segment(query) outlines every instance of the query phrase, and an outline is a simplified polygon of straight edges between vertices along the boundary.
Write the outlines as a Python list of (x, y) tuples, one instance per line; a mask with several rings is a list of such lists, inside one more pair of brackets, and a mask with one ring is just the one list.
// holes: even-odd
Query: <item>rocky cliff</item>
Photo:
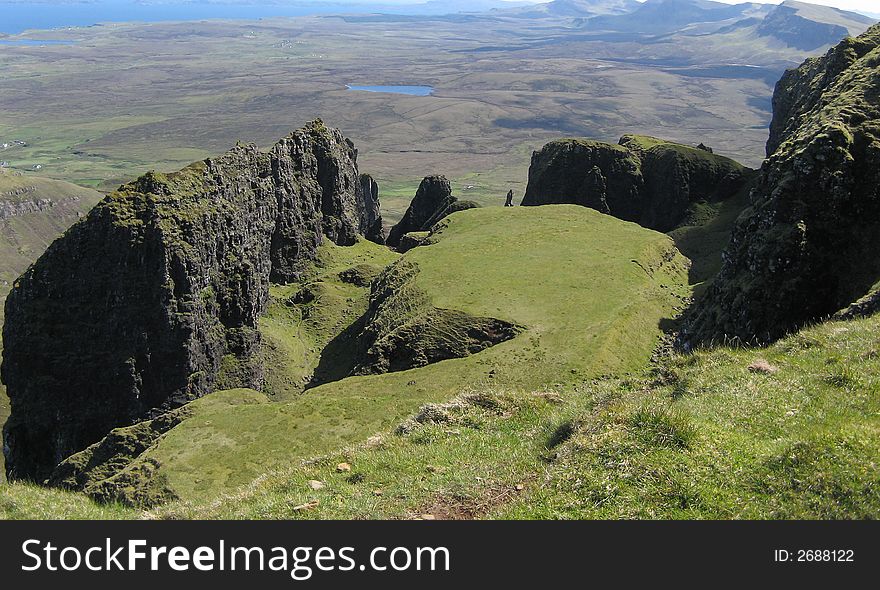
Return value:
[(695, 148), (648, 137), (628, 135), (622, 137), (618, 145), (595, 141), (568, 139), (553, 141), (532, 155), (528, 184), (522, 205), (527, 206), (550, 204), (579, 204), (660, 231), (670, 231), (684, 220), (690, 207), (696, 203), (721, 201), (735, 194), (750, 179), (750, 170), (730, 159), (712, 153), (708, 150)]
[(379, 244), (385, 244), (385, 231), (383, 227), (383, 222), (380, 211), (379, 190), (378, 184), (369, 174), (362, 174), (360, 177), (361, 191), (364, 205), (361, 214), (360, 232), (369, 240)]
[(353, 244), (359, 233), (376, 225), (378, 212), (374, 195), (365, 197), (352, 142), (317, 121), (279, 141), (268, 153), (241, 144), (222, 156), (201, 161), (173, 174), (149, 173), (111, 194), (55, 243), (17, 280), (7, 300), (2, 373), (13, 411), (4, 431), (7, 473), (12, 477), (43, 480), (60, 460), (98, 441), (112, 429), (196, 398), (218, 387), (261, 385), (257, 321), (267, 304), (269, 281), (286, 282), (298, 277), (325, 237), (340, 245)]
[(450, 183), (445, 176), (426, 176), (422, 181), (410, 205), (402, 218), (388, 233), (387, 244), (393, 247), (398, 247), (404, 235), (413, 232), (427, 231), (440, 220), (454, 212), (479, 206), (471, 201), (462, 201), (453, 196)]
[(777, 86), (774, 100), (775, 110), (768, 151), (772, 152), (762, 167), (750, 207), (739, 220), (724, 255), (724, 266), (704, 299), (690, 312), (681, 335), (682, 344), (690, 346), (731, 338), (749, 342), (768, 342), (801, 326), (826, 317), (867, 296), (880, 280), (880, 59), (880, 26), (875, 26), (858, 38), (845, 40), (821, 58), (808, 61), (786, 75)]
[(807, 59), (800, 67), (786, 71), (776, 85), (772, 101), (773, 112), (766, 152), (767, 157), (772, 156), (777, 150), (785, 139), (794, 136), (823, 98), (826, 102), (831, 96), (829, 90), (845, 71), (851, 68), (876, 47), (876, 27), (861, 36), (846, 38), (821, 57)]

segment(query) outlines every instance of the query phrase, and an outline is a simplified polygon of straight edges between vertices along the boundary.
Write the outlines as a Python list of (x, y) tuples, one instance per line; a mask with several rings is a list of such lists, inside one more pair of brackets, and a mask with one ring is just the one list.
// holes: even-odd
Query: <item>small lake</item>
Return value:
[(59, 45), (71, 45), (75, 44), (75, 41), (60, 40), (45, 40), (23, 39), (15, 39), (11, 40), (7, 39), (0, 39), (0, 45), (25, 46), (36, 46)]
[(369, 86), (347, 85), (347, 89), (354, 91), (360, 91), (380, 93), (386, 93), (401, 94), (415, 96), (428, 96), (433, 93), (434, 88), (430, 86)]

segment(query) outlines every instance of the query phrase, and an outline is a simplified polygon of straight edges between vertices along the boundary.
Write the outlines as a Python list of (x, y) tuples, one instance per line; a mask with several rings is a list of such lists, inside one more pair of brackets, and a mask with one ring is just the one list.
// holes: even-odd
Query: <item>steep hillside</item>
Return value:
[(791, 47), (806, 51), (810, 51), (826, 46), (838, 43), (841, 39), (850, 35), (858, 35), (875, 22), (872, 18), (863, 15), (834, 8), (787, 0), (771, 11), (758, 25), (756, 31), (759, 36), (775, 38)]
[(495, 10), (506, 16), (514, 16), (520, 18), (540, 18), (547, 17), (578, 18), (587, 18), (600, 15), (612, 15), (627, 14), (641, 7), (637, 0), (554, 0), (549, 2), (514, 8)]
[[(650, 372), (625, 379), (600, 379), (577, 385), (534, 390), (501, 388), (485, 383), (464, 392), (451, 404), (425, 406), (400, 428), (373, 439), (370, 444), (352, 446), (273, 472), (215, 502), (174, 502), (148, 513), (151, 518), (251, 518), (618, 519), (805, 519), (876, 518), (880, 515), (880, 473), (876, 459), (880, 451), (879, 316), (850, 322), (833, 322), (795, 334), (766, 349), (723, 348), (665, 359)], [(351, 471), (337, 472), (339, 462), (349, 463)]]
[[(604, 518), (823, 519), (880, 517), (880, 478), (876, 458), (880, 452), (879, 316), (847, 322), (831, 322), (788, 337), (766, 349), (723, 348), (665, 359), (648, 374), (533, 390), (496, 387), (487, 382), (464, 392), (453, 403), (426, 405), (399, 429), (386, 431), (366, 444), (333, 450), (301, 464), (286, 465), (214, 501), (172, 502), (145, 514), (115, 505), (96, 505), (81, 495), (15, 483), (0, 489), (0, 518), (354, 518)], [(340, 462), (349, 463), (351, 471), (336, 471)]]
[[(43, 178), (29, 174), (0, 169), (0, 324), (3, 319), (2, 306), (14, 281), (44, 251), (47, 246), (100, 200), (101, 194), (95, 191), (67, 183)], [(6, 421), (10, 409), (4, 386), (0, 383), (0, 428)], [(0, 455), (0, 483), (5, 479), (4, 458)]]
[[(822, 320), (862, 298), (872, 299), (871, 294), (880, 280), (880, 194), (880, 75), (880, 24), (858, 38), (846, 40), (819, 59), (809, 60), (778, 83), (774, 100), (776, 111), (767, 150), (771, 152), (761, 170), (749, 209), (738, 222), (718, 276), (702, 301), (690, 312), (680, 339), (686, 347), (732, 339), (748, 342), (770, 342), (809, 322)], [(877, 305), (860, 305), (860, 313), (870, 313)]]
[(632, 12), (616, 15), (598, 16), (587, 21), (586, 26), (591, 29), (657, 34), (674, 32), (696, 24), (716, 23), (716, 29), (726, 23), (745, 18), (762, 7), (756, 3), (742, 3), (733, 5), (705, 0), (646, 0)]
[(353, 143), (317, 121), (277, 143), (268, 154), (241, 144), (226, 154), (194, 164), (175, 174), (149, 173), (108, 196), (59, 240), (17, 281), (6, 302), (2, 374), (13, 408), (5, 429), (7, 474), (42, 481), (61, 459), (99, 440), (113, 428), (145, 417), (151, 410), (172, 408), (220, 387), (263, 385), (258, 320), (267, 306), (269, 281), (284, 282), (300, 277), (325, 238), (342, 245), (352, 244), (372, 223), (373, 204), (364, 202)]
[[(494, 318), (521, 328), (513, 338), (451, 358), (405, 370), (390, 365), (386, 373), (345, 377), (355, 365), (320, 367), (324, 362), (340, 364), (357, 359), (357, 335), (364, 330), (363, 322), (341, 323), (323, 351), (316, 373), (326, 375), (299, 395), (272, 398), (254, 391), (240, 390), (212, 394), (179, 410), (185, 413), (159, 422), (120, 429), (98, 446), (63, 463), (53, 476), (58, 484), (84, 489), (97, 497), (150, 504), (176, 497), (193, 500), (206, 499), (248, 483), (266, 471), (360, 442), (399, 423), (426, 402), (444, 402), (464, 391), (490, 384), (501, 389), (529, 390), (606, 374), (637, 370), (647, 362), (661, 335), (661, 325), (676, 313), (686, 293), (686, 264), (668, 237), (581, 207), (553, 206), (537, 208), (487, 208), (456, 212), (440, 224), (429, 246), (416, 247), (386, 269), (386, 274), (408, 269), (387, 317), (404, 311), (408, 316), (395, 325), (416, 327), (441, 309), (460, 318)], [(292, 317), (330, 317), (340, 298), (320, 297), (313, 299), (292, 297), (288, 303)], [(325, 283), (319, 292), (332, 293), (339, 266), (352, 249), (326, 245), (322, 247), (335, 263), (305, 284)], [(311, 341), (297, 338), (302, 324), (291, 321), (286, 341), (292, 350)], [(367, 251), (386, 257), (377, 246), (364, 246), (355, 266), (368, 264)], [(370, 305), (384, 300), (379, 281), (373, 286)], [(410, 342), (428, 342), (432, 334), (416, 331)]]
[(0, 169), (0, 265), (0, 284), (3, 300), (15, 279), (44, 251), (49, 244), (100, 200), (102, 195), (96, 191), (63, 182), (32, 175)]

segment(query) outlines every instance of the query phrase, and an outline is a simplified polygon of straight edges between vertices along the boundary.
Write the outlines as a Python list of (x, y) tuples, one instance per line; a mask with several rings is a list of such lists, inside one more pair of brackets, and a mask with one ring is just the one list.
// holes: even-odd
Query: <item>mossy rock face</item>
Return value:
[(521, 205), (572, 204), (583, 205), (628, 221), (634, 221), (645, 227), (665, 232), (674, 229), (685, 221), (691, 204), (702, 202), (719, 202), (733, 196), (749, 181), (750, 171), (731, 159), (700, 149), (645, 136), (625, 135), (617, 145), (595, 141), (568, 139), (553, 141), (533, 154), (529, 174), (529, 182)]
[(690, 312), (680, 341), (688, 347), (730, 339), (761, 343), (774, 340), (808, 323), (823, 319), (868, 295), (880, 278), (880, 77), (880, 25), (856, 39), (847, 39), (818, 60), (810, 60), (785, 76), (776, 88), (774, 124), (768, 148), (774, 151), (764, 163), (751, 199), (752, 205), (738, 222), (724, 256), (724, 264), (704, 299)]
[(477, 203), (470, 201), (462, 201), (453, 196), (450, 183), (445, 176), (426, 176), (422, 181), (411, 203), (400, 222), (391, 228), (387, 240), (388, 245), (396, 248), (400, 246), (405, 235), (415, 232), (427, 232), (441, 220), (458, 211), (479, 207)]
[(849, 69), (853, 67), (863, 68), (865, 64), (855, 65), (877, 47), (877, 30), (875, 26), (859, 37), (847, 37), (821, 57), (807, 59), (801, 66), (786, 71), (777, 83), (772, 100), (773, 111), (766, 151), (768, 157), (772, 156), (786, 139), (795, 135), (807, 116), (816, 108), (818, 104), (829, 97), (828, 92), (835, 81)]
[(187, 405), (148, 421), (138, 423), (128, 427), (114, 429), (101, 441), (66, 459), (54, 469), (48, 481), (48, 485), (84, 492), (98, 501), (112, 501), (134, 506), (152, 506), (176, 498), (175, 494), (157, 472), (160, 465), (155, 461), (137, 462), (138, 458), (156, 444), (164, 434), (189, 416), (191, 412)]
[(16, 282), (7, 300), (2, 373), (13, 408), (4, 433), (9, 476), (43, 481), (60, 461), (96, 442), (114, 428), (130, 424), (154, 411), (176, 407), (219, 387), (261, 386), (257, 321), (267, 306), (269, 283), (296, 280), (314, 258), (324, 237), (339, 245), (352, 245), (371, 221), (373, 204), (365, 202), (352, 142), (317, 121), (279, 141), (268, 153), (241, 143), (226, 154), (196, 163), (174, 174), (148, 173), (105, 198), (57, 241)]

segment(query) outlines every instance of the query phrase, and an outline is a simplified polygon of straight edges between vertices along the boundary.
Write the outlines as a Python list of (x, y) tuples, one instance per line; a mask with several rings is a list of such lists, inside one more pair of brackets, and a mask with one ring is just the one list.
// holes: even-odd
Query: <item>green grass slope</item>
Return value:
[[(418, 518), (569, 519), (608, 518), (819, 519), (880, 517), (880, 326), (880, 315), (868, 319), (824, 324), (792, 336), (766, 349), (719, 349), (669, 358), (641, 377), (591, 380), (580, 384), (530, 391), (487, 386), (462, 393), (453, 404), (425, 406), (403, 429), (264, 476), (245, 487), (209, 503), (177, 502), (146, 513), (151, 518)], [(336, 465), (349, 462), (351, 471), (338, 472)]]
[(277, 401), (298, 395), (315, 379), (328, 380), (341, 377), (333, 361), (335, 356), (343, 357), (350, 352), (341, 333), (367, 311), (371, 282), (387, 266), (399, 258), (398, 254), (385, 247), (362, 239), (352, 246), (340, 247), (328, 242), (321, 249), (315, 265), (302, 282), (289, 285), (274, 285), (270, 287), (270, 302), (266, 313), (260, 320), (260, 329), (263, 339), (263, 359), (266, 370), (265, 392)]
[(120, 520), (137, 518), (142, 515), (139, 511), (117, 504), (95, 502), (83, 494), (69, 491), (48, 488), (31, 483), (11, 482), (0, 485), (0, 520)]
[[(443, 402), (477, 385), (527, 390), (609, 374), (638, 370), (647, 362), (661, 335), (660, 323), (673, 316), (686, 293), (687, 265), (668, 237), (575, 205), (532, 208), (470, 210), (452, 215), (434, 237), (436, 243), (411, 250), (401, 258), (417, 266), (416, 287), (438, 308), (509, 321), (525, 328), (518, 336), (479, 353), (401, 372), (345, 378), (272, 401), (258, 393), (236, 391), (213, 394), (193, 404), (191, 415), (140, 456), (135, 464), (156, 464), (163, 482), (182, 499), (203, 501), (251, 481), (270, 469), (299, 462), (360, 441), (395, 426), (427, 402)], [(303, 350), (316, 349), (316, 339), (302, 340), (294, 327), (271, 314), (273, 340), (287, 344), (286, 351), (296, 359)], [(301, 368), (291, 368), (288, 383), (307, 373)], [(317, 307), (310, 316), (330, 313)]]
[[(101, 199), (102, 195), (96, 191), (68, 183), (0, 169), (0, 325), (3, 318), (3, 305), (14, 280), (43, 253), (46, 247)], [(4, 424), (9, 414), (9, 404), (4, 387), (0, 384), (0, 426)], [(2, 455), (0, 455), (0, 483), (6, 479)]]

